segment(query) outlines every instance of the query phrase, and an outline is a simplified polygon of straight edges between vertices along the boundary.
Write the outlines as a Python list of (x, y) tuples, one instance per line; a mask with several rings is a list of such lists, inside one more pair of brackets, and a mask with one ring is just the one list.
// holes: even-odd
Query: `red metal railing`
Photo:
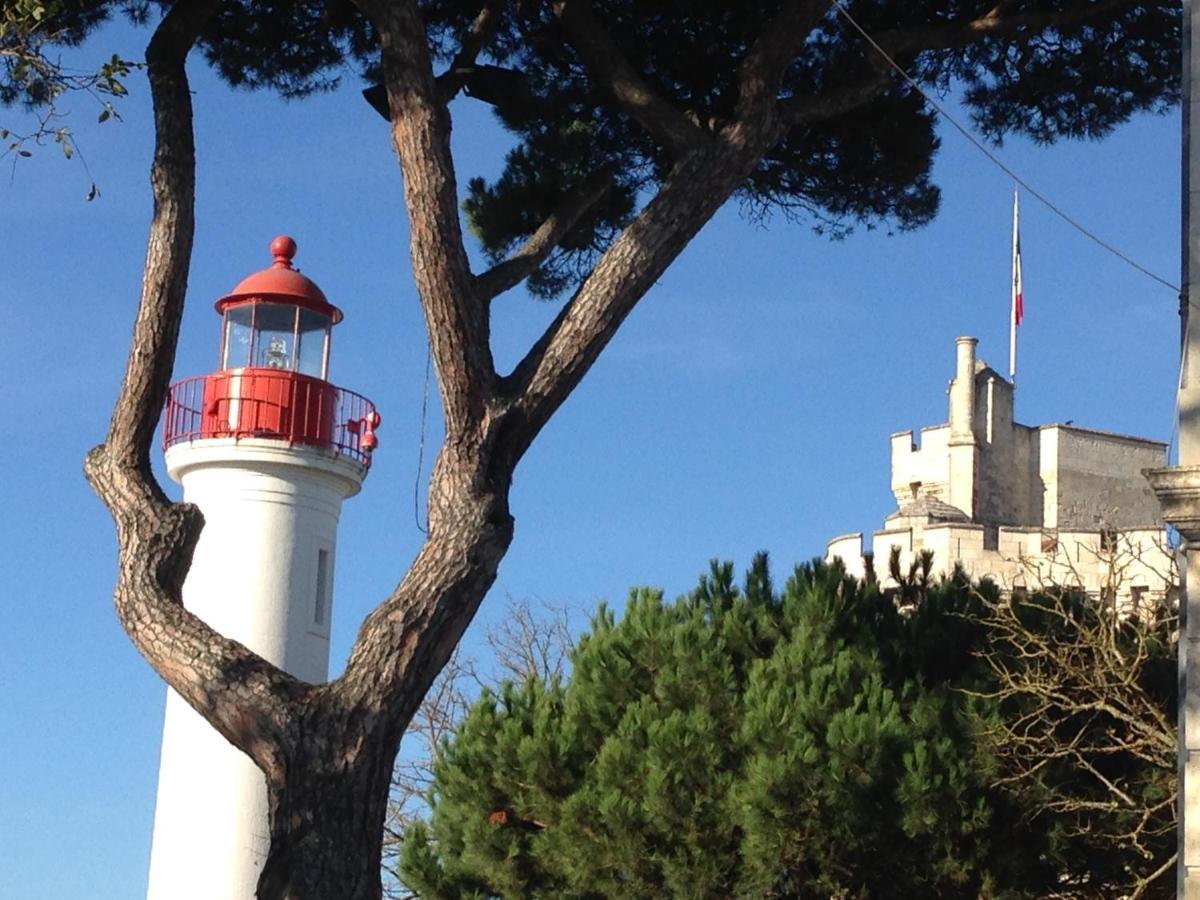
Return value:
[(244, 368), (187, 378), (170, 385), (164, 416), (163, 449), (181, 442), (213, 438), (266, 438), (328, 448), (368, 466), (378, 441), (374, 433), (381, 420), (373, 404), (367, 398), (315, 378), (290, 371), (260, 368)]

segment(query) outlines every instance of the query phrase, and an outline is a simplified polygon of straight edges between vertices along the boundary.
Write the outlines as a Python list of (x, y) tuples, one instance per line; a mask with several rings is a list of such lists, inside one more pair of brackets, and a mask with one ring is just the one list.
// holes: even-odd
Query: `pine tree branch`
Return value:
[[(1026, 33), (1022, 43), (1049, 28), (1077, 25), (1101, 19), (1117, 11), (1137, 5), (1135, 0), (1105, 0), (1081, 6), (1077, 10), (1035, 13), (1010, 13), (1012, 3), (999, 3), (984, 16), (959, 22), (884, 31), (872, 36), (882, 50), (891, 58), (916, 52), (959, 48), (984, 39)], [(858, 81), (814, 96), (791, 98), (782, 102), (780, 122), (784, 130), (801, 125), (823, 121), (852, 112), (882, 95), (892, 82), (893, 71), (888, 61), (871, 49), (872, 74)]]
[(922, 51), (958, 48), (989, 37), (1005, 37), (1020, 33), (1025, 33), (1025, 43), (1031, 37), (1047, 29), (1076, 26), (1110, 17), (1115, 12), (1140, 5), (1139, 0), (1101, 0), (1092, 3), (1085, 0), (1072, 9), (1005, 14), (1005, 4), (999, 4), (982, 17), (957, 22), (883, 31), (874, 35), (875, 40), (892, 55)]
[(165, 16), (147, 47), (147, 71), (153, 98), (156, 143), (150, 174), (154, 204), (140, 299), (130, 353), (105, 442), (105, 452), (110, 462), (142, 472), (155, 490), (159, 487), (150, 472), (149, 454), (169, 386), (183, 311), (194, 232), (195, 154), (191, 101), (183, 63), (201, 27), (215, 11), (215, 2), (186, 4)]
[(475, 278), (475, 285), (481, 296), (491, 299), (514, 287), (534, 273), (567, 235), (581, 218), (603, 198), (611, 187), (612, 180), (608, 173), (601, 173), (594, 176), (564, 197), (558, 207), (510, 257)]
[(594, 13), (590, 0), (557, 0), (553, 4), (554, 12), (590, 73), (601, 86), (609, 90), (621, 108), (677, 159), (703, 146), (710, 141), (710, 135), (650, 86), (636, 71)]
[(105, 443), (91, 450), (84, 465), (88, 480), (112, 514), (118, 530), (119, 572), (114, 598), (118, 617), (134, 645), (166, 681), (232, 743), (249, 754), (264, 770), (279, 769), (284, 757), (282, 728), (292, 704), (303, 694), (304, 686), (234, 641), (226, 639), (182, 606), (181, 590), (204, 519), (193, 505), (170, 503), (150, 470), (149, 451), (169, 383), (183, 308), (194, 228), (195, 158), (191, 100), (184, 62), (200, 31), (220, 5), (212, 0), (173, 6), (156, 29), (147, 51), (147, 68), (154, 110), (155, 149), (151, 172), (154, 203), (141, 296), (127, 366)]
[(738, 76), (738, 101), (735, 119), (738, 126), (761, 127), (771, 115), (775, 107), (786, 70), (807, 40), (810, 33), (827, 15), (831, 6), (831, 0), (791, 0), (764, 28), (741, 64)]
[(747, 176), (758, 158), (731, 146), (713, 147), (678, 163), (654, 197), (602, 255), (595, 268), (503, 384), (503, 393), (514, 403), (502, 450), (513, 466), (549, 418), (571, 393), (640, 299), (701, 228)]
[(764, 27), (742, 67), (738, 121), (723, 130), (724, 145), (718, 149), (709, 142), (706, 133), (646, 87), (605, 34), (586, 3), (562, 0), (554, 8), (591, 70), (605, 73), (619, 101), (650, 130), (663, 125), (660, 140), (680, 154), (674, 170), (662, 183), (659, 192), (607, 250), (584, 283), (504, 383), (505, 395), (516, 398), (514, 422), (507, 435), (513, 464), (585, 374), (637, 302), (698, 231), (750, 173), (777, 131), (772, 126), (779, 83), (792, 57), (828, 9), (828, 0), (796, 0)]
[(360, 0), (359, 7), (372, 19), (379, 37), (394, 145), (403, 171), (405, 197), (410, 223), (410, 247), (414, 277), (428, 326), (448, 434), (454, 436), (469, 433), (482, 423), (495, 376), (490, 346), (487, 305), (475, 289), (459, 224), (457, 187), (451, 153), (449, 117), (434, 82), (424, 23), (413, 0), (391, 3)]
[(442, 103), (448, 103), (462, 90), (467, 80), (466, 76), (475, 68), (477, 57), (494, 34), (499, 20), (500, 0), (491, 0), (483, 4), (453, 61), (447, 70), (435, 79), (438, 95)]
[(875, 69), (872, 75), (858, 82), (814, 96), (792, 98), (781, 103), (779, 118), (782, 129), (786, 131), (801, 125), (815, 124), (853, 111), (871, 102), (885, 92), (892, 82), (889, 69), (885, 64)]

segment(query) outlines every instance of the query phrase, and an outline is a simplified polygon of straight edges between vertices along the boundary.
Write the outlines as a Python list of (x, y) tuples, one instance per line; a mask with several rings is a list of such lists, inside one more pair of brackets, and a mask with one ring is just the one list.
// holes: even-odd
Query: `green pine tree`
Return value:
[(987, 687), (987, 671), (976, 654), (986, 638), (979, 593), (961, 578), (935, 586), (913, 582), (921, 602), (907, 606), (825, 564), (798, 567), (781, 592), (773, 590), (765, 556), (759, 556), (738, 589), (731, 564), (714, 564), (695, 591), (672, 604), (655, 591), (634, 590), (620, 619), (602, 607), (574, 654), (567, 681), (509, 683), (476, 703), (437, 765), (429, 819), (406, 834), (399, 875), (424, 898), (992, 897), (1045, 895), (1057, 875), (1047, 853), (1048, 823), (1030, 822), (1009, 793), (995, 787), (995, 761), (976, 737), (975, 723), (997, 716), (996, 703), (962, 689)]

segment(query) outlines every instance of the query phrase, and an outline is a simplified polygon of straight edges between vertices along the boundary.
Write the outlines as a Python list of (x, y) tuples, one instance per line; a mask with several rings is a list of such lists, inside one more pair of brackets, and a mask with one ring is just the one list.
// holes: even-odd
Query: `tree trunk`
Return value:
[(458, 446), (442, 449), (431, 483), (430, 536), (394, 596), (366, 619), (345, 673), (336, 681), (313, 688), (285, 730), (283, 759), (279, 767), (266, 767), (270, 817), (270, 850), (256, 891), (260, 900), (376, 900), (380, 897), (382, 844), (394, 761), (407, 725), (494, 581), (499, 564), (511, 541), (514, 527), (506, 504), (511, 472), (490, 470), (488, 453), (471, 440)]
[[(149, 453), (171, 370), (190, 260), (194, 179), (191, 109), (184, 60), (218, 2), (172, 4), (146, 54), (156, 111), (155, 206), (137, 329), (107, 442), (89, 455), (87, 474), (118, 522), (121, 568), (115, 597), (123, 626), (158, 673), (232, 744), (249, 755), (265, 774), (270, 808), (270, 848), (257, 891), (260, 900), (370, 900), (380, 897), (380, 857), (392, 766), (405, 729), (493, 583), (514, 531), (507, 498), (515, 466), (541, 429), (574, 389), (641, 297), (750, 172), (775, 136), (774, 87), (788, 54), (767, 40), (743, 77), (742, 117), (718, 133), (703, 130), (652, 97), (644, 124), (677, 149), (675, 166), (660, 190), (604, 254), (594, 271), (511, 375), (500, 378), (490, 349), (490, 293), (511, 285), (514, 270), (528, 274), (576, 211), (570, 208), (494, 279), (473, 277), (462, 241), (447, 112), (434, 80), (425, 27), (416, 2), (359, 2), (373, 17), (379, 36), (395, 146), (403, 169), (414, 276), (427, 321), (447, 428), (429, 488), (429, 538), (399, 585), (364, 621), (343, 675), (326, 685), (303, 684), (212, 629), (182, 607), (181, 590), (202, 521), (195, 507), (169, 503), (151, 473)], [(618, 100), (644, 102), (647, 88), (627, 66), (606, 67), (604, 51), (590, 54)], [(797, 29), (775, 30), (789, 41), (803, 40)]]
[(334, 897), (349, 900), (378, 900), (381, 894), (380, 867), (384, 823), (395, 748), (386, 745), (378, 731), (371, 745), (346, 740), (348, 735), (360, 733), (354, 715), (319, 708), (306, 715), (300, 726), (307, 736), (297, 742), (287, 760), (282, 779), (267, 779), (271, 825), (269, 854), (260, 878), (257, 894), (260, 900), (315, 900)]

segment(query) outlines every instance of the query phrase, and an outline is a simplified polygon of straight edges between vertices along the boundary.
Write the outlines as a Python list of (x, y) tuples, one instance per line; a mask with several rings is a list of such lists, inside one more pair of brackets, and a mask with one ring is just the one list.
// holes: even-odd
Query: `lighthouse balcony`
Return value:
[(367, 466), (378, 441), (375, 432), (381, 419), (372, 402), (361, 395), (338, 387), (322, 379), (289, 370), (247, 367), (184, 379), (170, 385), (164, 417), (163, 442), (164, 450), (178, 444), (207, 439), (251, 438), (272, 440), (323, 448)]

